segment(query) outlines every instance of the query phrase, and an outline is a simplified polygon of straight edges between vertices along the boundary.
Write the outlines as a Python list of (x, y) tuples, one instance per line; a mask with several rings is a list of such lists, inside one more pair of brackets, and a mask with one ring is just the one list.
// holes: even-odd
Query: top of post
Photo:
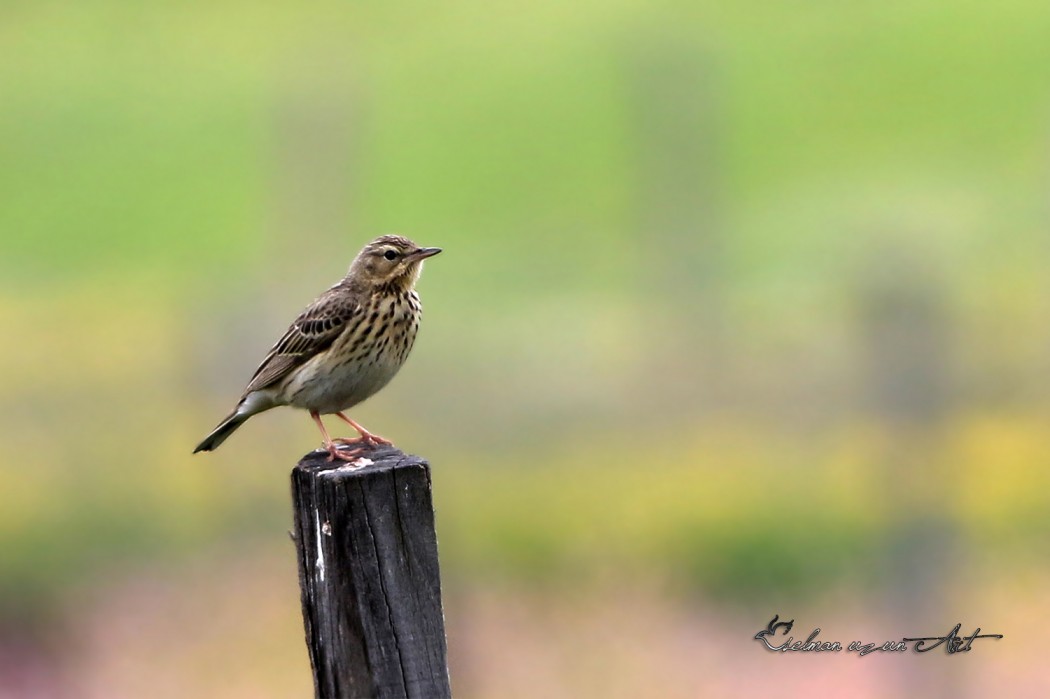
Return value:
[(330, 461), (328, 452), (322, 448), (305, 454), (296, 466), (296, 470), (305, 472), (315, 477), (340, 478), (371, 475), (396, 469), (419, 467), (428, 468), (428, 462), (421, 457), (404, 453), (394, 445), (363, 445), (363, 449), (355, 459), (348, 461)]

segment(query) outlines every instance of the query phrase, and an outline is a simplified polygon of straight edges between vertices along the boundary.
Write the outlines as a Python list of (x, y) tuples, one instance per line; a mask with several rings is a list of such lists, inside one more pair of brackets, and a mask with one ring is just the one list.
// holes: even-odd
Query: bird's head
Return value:
[(357, 256), (353, 262), (348, 273), (348, 279), (370, 286), (393, 286), (407, 289), (412, 287), (421, 273), (423, 260), (441, 252), (441, 248), (428, 248), (420, 247), (405, 237), (393, 235), (384, 235), (367, 244)]

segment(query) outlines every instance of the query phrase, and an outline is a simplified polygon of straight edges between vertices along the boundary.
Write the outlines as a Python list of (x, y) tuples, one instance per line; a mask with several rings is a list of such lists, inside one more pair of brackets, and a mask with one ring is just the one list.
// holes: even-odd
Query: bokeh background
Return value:
[[(5, 0), (0, 18), (0, 390), (0, 698), (301, 697), (311, 693), (292, 546), (288, 470), (319, 438), (306, 415), (285, 409), (257, 417), (214, 454), (191, 456), (191, 449), (229, 409), (264, 352), (304, 304), (340, 276), (365, 240), (389, 231), (445, 248), (420, 281), (427, 316), (413, 356), (395, 383), (352, 415), (432, 462), (453, 683), (459, 697), (572, 697), (931, 696), (1050, 696), (1041, 639), (1050, 609), (1050, 446), (1049, 442), (1050, 8), (1045, 2), (603, 2), (301, 3)], [(776, 614), (796, 621), (794, 636), (879, 642), (962, 629), (1006, 634), (963, 655), (769, 654), (752, 637)]]

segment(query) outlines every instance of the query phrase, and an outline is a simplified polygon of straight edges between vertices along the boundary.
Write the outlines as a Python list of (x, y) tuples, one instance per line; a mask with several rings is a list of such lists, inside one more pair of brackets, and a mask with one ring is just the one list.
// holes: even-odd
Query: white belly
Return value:
[(324, 361), (322, 357), (314, 357), (289, 383), (286, 390), (292, 406), (327, 414), (346, 410), (360, 403), (376, 393), (390, 381), (400, 368), (400, 364), (380, 359), (370, 366), (361, 367), (351, 362), (333, 368), (325, 368), (323, 376), (319, 364)]

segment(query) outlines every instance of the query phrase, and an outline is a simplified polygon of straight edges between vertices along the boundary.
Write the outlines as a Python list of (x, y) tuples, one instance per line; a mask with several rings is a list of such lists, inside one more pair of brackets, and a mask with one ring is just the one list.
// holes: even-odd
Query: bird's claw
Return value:
[(393, 442), (377, 435), (367, 433), (354, 438), (336, 438), (332, 440), (335, 443), (343, 445), (353, 445), (358, 446), (362, 445), (375, 446), (391, 446)]
[(329, 456), (327, 462), (344, 461), (353, 461), (365, 450), (361, 447), (340, 449), (334, 442), (338, 440), (333, 440), (333, 442), (327, 449)]

